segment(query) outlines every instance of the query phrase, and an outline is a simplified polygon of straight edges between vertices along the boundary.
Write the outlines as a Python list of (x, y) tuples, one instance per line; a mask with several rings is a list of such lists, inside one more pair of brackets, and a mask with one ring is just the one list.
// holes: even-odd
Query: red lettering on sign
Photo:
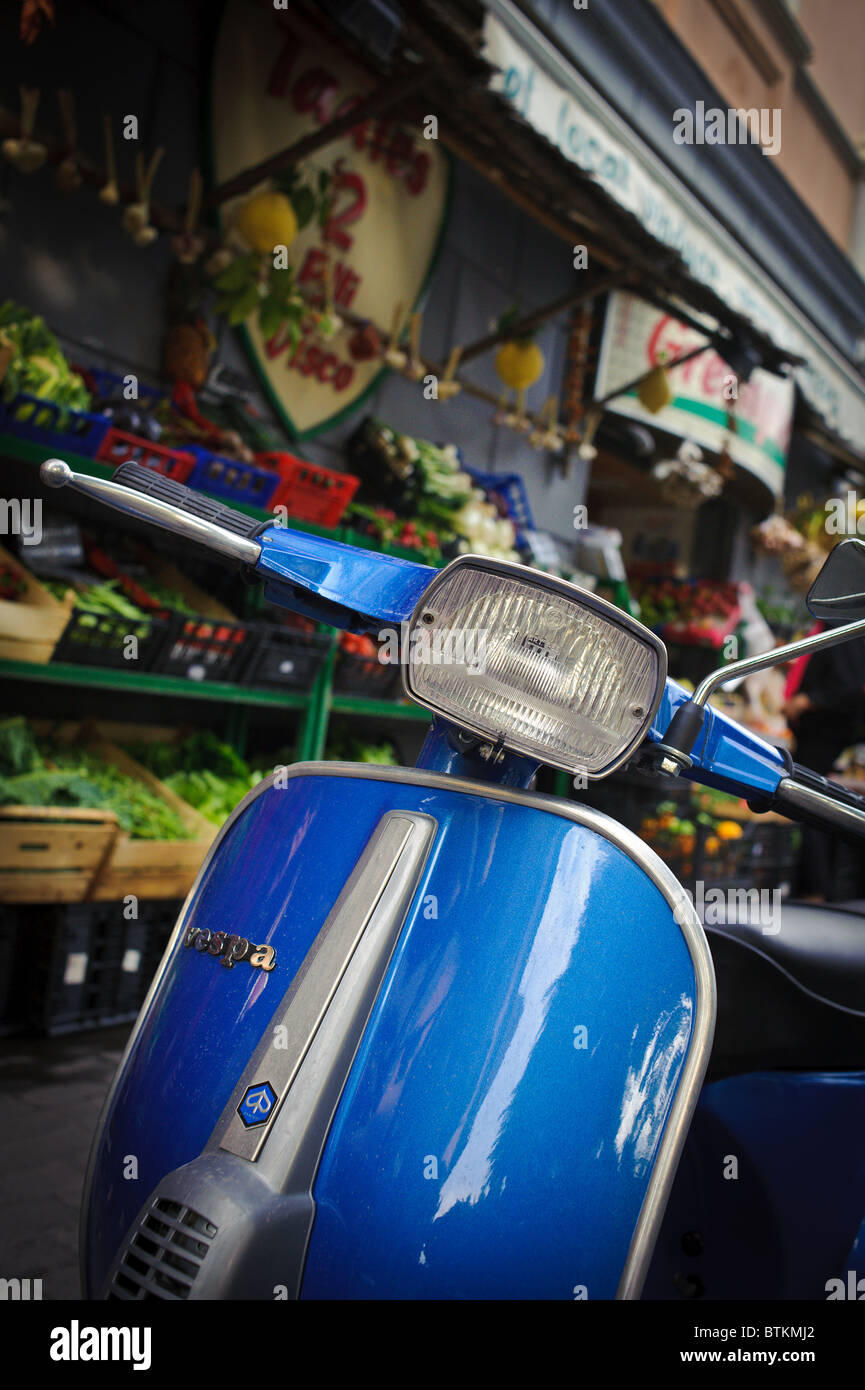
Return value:
[(269, 76), (266, 90), (268, 94), (274, 97), (282, 97), (286, 95), (287, 84), (297, 57), (300, 51), (301, 46), (295, 34), (286, 25), (286, 37)]
[(406, 184), (409, 193), (416, 196), (423, 192), (426, 186), (431, 163), (429, 155), (425, 152), (419, 152), (414, 155), (411, 169)]
[(350, 201), (339, 213), (332, 213), (323, 230), (324, 239), (330, 241), (339, 246), (341, 250), (347, 252), (353, 244), (353, 237), (343, 229), (359, 219), (366, 208), (368, 197), (365, 182), (359, 174), (341, 168), (343, 160), (337, 161), (334, 188), (335, 196), (344, 192), (348, 193)]
[(317, 374), (317, 378), (322, 384), (326, 384), (333, 379), (338, 362), (338, 360), (332, 352), (323, 356)]
[(329, 120), (334, 101), (338, 90), (338, 83), (332, 74), (321, 68), (312, 68), (297, 80), (292, 90), (293, 103), (297, 111), (303, 113), (313, 113), (318, 124), (324, 124)]
[[(341, 261), (337, 261), (334, 267), (333, 276), (333, 296), (335, 304), (346, 308), (350, 307), (361, 284), (361, 277), (355, 270)], [(327, 258), (324, 249), (320, 247), (313, 247), (307, 251), (298, 274), (298, 284), (322, 283)]]
[(304, 283), (321, 279), (326, 261), (326, 253), (321, 247), (313, 247), (308, 250), (298, 274), (298, 283)]
[(361, 282), (361, 277), (352, 268), (340, 262), (335, 266), (334, 277), (334, 300), (337, 305), (347, 308), (351, 306)]
[(414, 145), (412, 137), (405, 130), (397, 130), (389, 143), (388, 153), (385, 168), (392, 177), (402, 177), (410, 171)]
[(386, 141), (386, 137), (390, 129), (390, 120), (385, 117), (379, 120), (376, 125), (375, 132), (370, 142), (369, 149), (369, 157), (372, 163), (377, 162), (385, 146)]
[(282, 335), (282, 330), (280, 329), (267, 340), (264, 345), (267, 357), (272, 360), (285, 352), (289, 344), (288, 338)]
[[(346, 391), (352, 383), (355, 373), (353, 364), (341, 361), (335, 353), (327, 351), (307, 337), (299, 342), (291, 357), (285, 360), (286, 368), (293, 368), (305, 377), (314, 377), (316, 381), (324, 385), (331, 385), (336, 392)], [(272, 339), (267, 345), (269, 356), (276, 356), (277, 352), (270, 352)], [(284, 342), (279, 350), (284, 350)]]

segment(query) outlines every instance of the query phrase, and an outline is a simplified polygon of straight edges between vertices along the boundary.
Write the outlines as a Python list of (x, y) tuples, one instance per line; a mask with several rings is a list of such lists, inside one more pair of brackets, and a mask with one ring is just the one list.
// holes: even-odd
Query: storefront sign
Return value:
[[(315, 219), (300, 232), (287, 251), (299, 282), (310, 289), (321, 285), (326, 258), (323, 235), (329, 250), (335, 311), (346, 308), (388, 330), (400, 305), (404, 324), (425, 287), (437, 249), (446, 207), (448, 164), (435, 139), (425, 139), (422, 130), (410, 132), (386, 116), (369, 121), (311, 155), (304, 167), (332, 171), (336, 193), (334, 210), (324, 234)], [(337, 116), (372, 87), (339, 54), (304, 38), (292, 27), (291, 12), (229, 0), (222, 18), (214, 59), (211, 98), (214, 179), (219, 184), (281, 151)], [(272, 401), (295, 434), (318, 432), (360, 402), (382, 370), (380, 356), (365, 360), (352, 357), (350, 326), (326, 342), (308, 333), (296, 347), (277, 337), (265, 342), (254, 317), (244, 329), (250, 353)], [(223, 207), (224, 225), (229, 225), (235, 203)]]
[(491, 85), (511, 101), (522, 117), (636, 218), (661, 243), (678, 251), (694, 278), (714, 290), (723, 301), (767, 335), (775, 344), (805, 359), (805, 365), (795, 368), (796, 380), (811, 405), (859, 456), (865, 453), (865, 384), (830, 343), (753, 261), (746, 251), (694, 197), (659, 158), (509, 0), (490, 0), (485, 23), (485, 57), (501, 70)]
[[(611, 400), (608, 409), (694, 442), (716, 454), (725, 447), (732, 460), (759, 478), (777, 496), (783, 492), (784, 468), (792, 425), (794, 390), (790, 380), (758, 368), (747, 383), (736, 383), (728, 366), (711, 348), (667, 374), (674, 400), (657, 413), (649, 413), (634, 392)], [(676, 359), (708, 339), (629, 293), (615, 292), (609, 298), (594, 395), (600, 399), (653, 367)]]

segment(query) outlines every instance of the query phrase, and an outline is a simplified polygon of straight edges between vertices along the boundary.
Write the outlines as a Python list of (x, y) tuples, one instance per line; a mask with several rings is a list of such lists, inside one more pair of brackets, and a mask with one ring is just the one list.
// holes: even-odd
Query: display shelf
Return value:
[(432, 718), (430, 712), (414, 704), (341, 695), (334, 695), (330, 702), (330, 711), (335, 714), (347, 714), (372, 717), (425, 722), (430, 722)]
[(0, 660), (0, 678), (4, 679), (112, 690), (123, 692), (214, 701), (233, 704), (267, 706), (304, 710), (309, 702), (309, 696), (304, 694), (246, 687), (213, 681), (196, 682), (180, 677), (88, 666), (71, 663), (35, 663), (12, 660)]

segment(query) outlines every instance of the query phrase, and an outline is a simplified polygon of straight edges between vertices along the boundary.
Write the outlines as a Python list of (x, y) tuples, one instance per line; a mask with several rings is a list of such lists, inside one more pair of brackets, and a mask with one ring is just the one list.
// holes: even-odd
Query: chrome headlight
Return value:
[(562, 769), (596, 779), (609, 774), (624, 761), (645, 737), (659, 704), (666, 676), (666, 651), (660, 639), (610, 603), (577, 586), (521, 565), (465, 555), (446, 567), (427, 588), (408, 624), (408, 654), (403, 669), (407, 693), (418, 703), (488, 741)]

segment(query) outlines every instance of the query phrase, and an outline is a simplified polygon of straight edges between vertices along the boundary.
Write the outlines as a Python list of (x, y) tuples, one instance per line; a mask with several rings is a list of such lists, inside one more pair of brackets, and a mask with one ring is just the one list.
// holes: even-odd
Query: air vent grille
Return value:
[(129, 1238), (116, 1268), (107, 1298), (126, 1300), (184, 1300), (188, 1297), (211, 1243), (217, 1232), (217, 1227), (198, 1212), (180, 1203), (164, 1198), (157, 1198)]

